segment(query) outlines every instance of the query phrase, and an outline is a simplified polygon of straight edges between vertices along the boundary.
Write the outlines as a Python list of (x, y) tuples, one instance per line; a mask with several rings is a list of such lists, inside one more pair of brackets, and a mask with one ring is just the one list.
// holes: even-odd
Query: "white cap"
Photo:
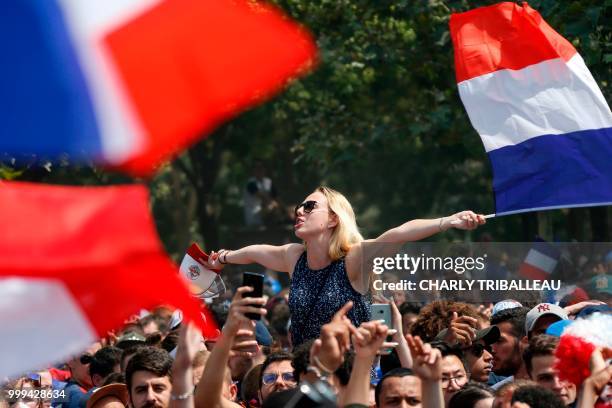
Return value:
[(220, 271), (209, 269), (204, 264), (208, 259), (208, 255), (200, 249), (195, 242), (189, 248), (180, 265), (180, 273), (190, 284), (191, 289), (194, 296), (204, 299), (209, 299), (217, 297), (221, 294), (225, 293), (226, 289), (223, 281), (220, 277)]

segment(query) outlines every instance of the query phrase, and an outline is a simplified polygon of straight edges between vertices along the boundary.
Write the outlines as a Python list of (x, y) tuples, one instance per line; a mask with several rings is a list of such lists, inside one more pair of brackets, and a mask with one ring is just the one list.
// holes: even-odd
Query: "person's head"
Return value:
[(120, 365), (122, 350), (113, 346), (106, 346), (97, 351), (93, 356), (89, 366), (89, 371), (93, 385), (98, 387), (102, 385), (107, 376), (112, 373), (119, 373), (121, 370)]
[(303, 203), (296, 208), (295, 233), (297, 237), (307, 242), (312, 239), (324, 235), (329, 235), (329, 246), (328, 255), (333, 260), (339, 259), (347, 254), (351, 246), (363, 240), (357, 226), (354, 212), (350, 203), (342, 194), (328, 187), (319, 187), (305, 199)]
[(478, 311), (472, 306), (463, 302), (447, 301), (435, 301), (421, 308), (417, 319), (411, 327), (411, 335), (418, 336), (425, 342), (432, 342), (440, 332), (449, 327), (454, 311), (460, 316), (468, 316), (478, 319)]
[(197, 385), (202, 376), (205, 368), (206, 363), (210, 354), (207, 350), (201, 350), (196, 353), (192, 362), (193, 378), (193, 383)]
[(492, 370), (493, 364), (492, 345), (498, 341), (500, 336), (500, 330), (495, 326), (492, 326), (478, 331), (475, 339), (471, 346), (463, 349), (468, 370), (470, 373), (470, 379), (475, 382), (486, 383)]
[(573, 403), (575, 401), (577, 392), (575, 384), (565, 381), (559, 379), (558, 372), (554, 369), (555, 359), (554, 353), (559, 341), (558, 337), (542, 334), (531, 338), (528, 346), (524, 351), (523, 356), (528, 374), (539, 386), (549, 389), (559, 396), (566, 405)]
[(558, 396), (549, 390), (538, 386), (522, 386), (515, 390), (512, 397), (512, 404), (519, 402), (526, 404), (533, 408), (565, 408), (565, 406)]
[(86, 389), (90, 389), (93, 385), (89, 371), (89, 365), (92, 359), (93, 354), (101, 348), (101, 344), (97, 342), (93, 344), (86, 350), (82, 353), (74, 357), (67, 362), (67, 366), (68, 366), (73, 380)]
[(448, 408), (491, 408), (494, 399), (494, 395), (492, 391), (488, 386), (478, 383), (474, 383), (470, 382), (452, 396), (448, 404)]
[(296, 380), (294, 377), (294, 369), (291, 364), (293, 358), (292, 354), (285, 352), (278, 352), (269, 354), (263, 363), (259, 382), (260, 398), (262, 402), (270, 395), (276, 392), (296, 387)]
[(422, 398), (421, 387), (421, 380), (414, 374), (412, 370), (405, 368), (396, 368), (386, 373), (377, 384), (375, 390), (375, 400), (377, 408), (385, 408), (400, 407), (404, 408), (413, 407), (421, 407)]
[(126, 383), (132, 408), (167, 408), (169, 405), (172, 385), (171, 384), (171, 374), (172, 360), (168, 352), (162, 349), (150, 347), (144, 347), (135, 354), (129, 361), (126, 368)]
[(421, 308), (420, 304), (416, 303), (408, 302), (404, 302), (399, 306), (399, 310), (402, 317), (402, 323), (403, 333), (411, 333), (410, 330), (412, 325), (417, 319)]
[(145, 336), (155, 333), (162, 332), (159, 322), (155, 315), (149, 314), (140, 319), (140, 323), (142, 327), (142, 330)]
[(536, 385), (533, 381), (524, 379), (514, 380), (514, 381), (505, 383), (498, 388), (495, 392), (495, 397), (492, 408), (511, 408), (512, 402), (512, 397), (515, 390), (520, 387), (530, 385)]
[(297, 382), (302, 382), (307, 373), (307, 368), (309, 364), (310, 352), (314, 339), (311, 339), (294, 348), (293, 352), (293, 356), (292, 365), (294, 369), (294, 377)]
[(144, 344), (138, 344), (138, 345), (127, 347), (129, 348), (124, 349), (121, 355), (120, 364), (120, 369), (122, 373), (125, 373), (127, 365), (129, 361), (132, 357), (135, 354), (141, 349), (145, 347)]
[(262, 364), (258, 364), (251, 368), (246, 374), (243, 379), (241, 383), (240, 392), (241, 400), (248, 402), (259, 399), (259, 383), (261, 375)]
[(441, 351), (442, 358), (441, 365), (442, 373), (441, 384), (443, 391), (446, 406), (447, 406), (452, 396), (464, 386), (469, 381), (469, 372), (468, 372), (462, 351), (456, 347), (452, 347), (443, 342), (435, 341), (430, 344)]
[(525, 321), (525, 332), (529, 339), (533, 336), (545, 333), (547, 328), (552, 324), (560, 320), (568, 320), (568, 315), (564, 309), (556, 305), (548, 303), (540, 303), (534, 307), (527, 313)]
[(523, 364), (522, 355), (522, 350), (525, 345), (521, 341), (525, 336), (525, 318), (529, 309), (524, 307), (516, 307), (503, 310), (492, 316), (491, 320), (491, 324), (497, 326), (500, 331), (500, 338), (496, 343), (492, 344), (493, 356), (493, 370), (495, 374), (508, 376), (516, 374)]

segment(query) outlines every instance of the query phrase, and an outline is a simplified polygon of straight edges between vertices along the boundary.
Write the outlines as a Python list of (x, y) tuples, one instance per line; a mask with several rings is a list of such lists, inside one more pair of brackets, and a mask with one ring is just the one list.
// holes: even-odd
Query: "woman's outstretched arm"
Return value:
[(211, 252), (208, 263), (208, 267), (215, 269), (221, 269), (227, 264), (237, 264), (241, 265), (248, 264), (259, 264), (269, 269), (282, 272), (291, 272), (300, 255), (304, 250), (301, 244), (292, 243), (281, 246), (268, 245), (264, 244), (247, 246), (236, 250), (222, 250)]
[(385, 232), (375, 239), (374, 242), (381, 243), (402, 243), (421, 240), (429, 237), (437, 233), (445, 231), (451, 228), (466, 230), (472, 230), (481, 225), (486, 223), (484, 216), (470, 211), (463, 211), (452, 215), (435, 219), (417, 219), (409, 221), (397, 227), (391, 229)]

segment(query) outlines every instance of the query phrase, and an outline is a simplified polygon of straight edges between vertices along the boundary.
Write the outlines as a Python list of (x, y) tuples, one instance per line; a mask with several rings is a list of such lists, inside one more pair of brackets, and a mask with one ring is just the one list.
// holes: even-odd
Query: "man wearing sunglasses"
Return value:
[(92, 380), (89, 371), (89, 365), (92, 360), (93, 356), (101, 347), (100, 343), (96, 342), (81, 354), (74, 357), (66, 363), (71, 373), (71, 377), (65, 388), (66, 402), (62, 402), (62, 408), (79, 408), (82, 399), (89, 389), (93, 387)]
[[(465, 357), (466, 367), (470, 375), (470, 380), (487, 384), (493, 366), (493, 361), (492, 344), (496, 343), (500, 337), (500, 329), (495, 326), (491, 326), (477, 331), (474, 338), (469, 346), (464, 346), (461, 348)], [(448, 329), (444, 329), (436, 336), (436, 340), (442, 340), (447, 337)]]
[(292, 364), (293, 355), (286, 352), (277, 352), (269, 355), (263, 363), (260, 378), (260, 397), (262, 403), (271, 395), (277, 392), (290, 389), (295, 387), (297, 383), (294, 377), (294, 370)]
[(496, 343), (500, 336), (500, 330), (495, 326), (491, 326), (477, 332), (476, 336), (471, 346), (464, 349), (464, 353), (468, 367), (470, 374), (470, 380), (487, 384), (493, 365), (492, 344)]

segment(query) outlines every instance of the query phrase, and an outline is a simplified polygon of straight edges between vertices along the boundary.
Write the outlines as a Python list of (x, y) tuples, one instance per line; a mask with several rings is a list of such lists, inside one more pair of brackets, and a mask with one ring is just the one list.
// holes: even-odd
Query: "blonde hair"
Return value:
[(358, 229), (354, 212), (352, 207), (348, 200), (339, 192), (333, 189), (326, 187), (318, 187), (315, 191), (323, 194), (327, 200), (329, 209), (338, 217), (338, 223), (332, 233), (328, 254), (333, 261), (337, 260), (345, 256), (353, 245), (364, 240)]

